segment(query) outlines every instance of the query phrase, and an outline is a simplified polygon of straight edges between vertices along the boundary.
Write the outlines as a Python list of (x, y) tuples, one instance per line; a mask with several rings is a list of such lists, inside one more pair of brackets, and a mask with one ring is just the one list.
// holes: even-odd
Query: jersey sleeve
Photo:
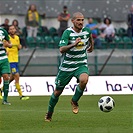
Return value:
[(85, 27), (85, 30), (90, 34), (92, 34), (91, 29), (89, 27)]
[(67, 46), (69, 41), (69, 33), (66, 29), (63, 34), (59, 43), (59, 47), (63, 46)]

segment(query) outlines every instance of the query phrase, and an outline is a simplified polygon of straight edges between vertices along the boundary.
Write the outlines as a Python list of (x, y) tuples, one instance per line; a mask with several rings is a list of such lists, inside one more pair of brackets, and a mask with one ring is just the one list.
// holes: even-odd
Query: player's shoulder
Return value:
[(0, 27), (0, 31), (1, 31), (5, 33), (7, 33), (7, 32), (4, 28)]
[(14, 35), (14, 38), (18, 40), (19, 38), (19, 36), (18, 35)]
[(82, 31), (92, 32), (91, 31), (89, 27), (83, 27)]
[(64, 31), (63, 35), (70, 35), (71, 32), (72, 34), (72, 28), (70, 27), (68, 28)]
[[(14, 35), (14, 39), (19, 39), (19, 36), (18, 35)], [(10, 35), (8, 36), (11, 38), (12, 38)]]
[(17, 38), (19, 38), (19, 36), (17, 35), (13, 35)]

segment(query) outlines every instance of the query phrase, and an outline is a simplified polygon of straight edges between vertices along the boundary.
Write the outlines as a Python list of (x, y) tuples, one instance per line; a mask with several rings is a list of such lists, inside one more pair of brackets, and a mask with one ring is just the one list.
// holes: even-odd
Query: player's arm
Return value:
[(5, 48), (7, 47), (11, 48), (12, 46), (11, 41), (9, 40), (4, 40), (3, 45)]
[(72, 44), (67, 45), (65, 46), (61, 46), (60, 49), (59, 49), (61, 53), (65, 53), (66, 52), (72, 48), (78, 45), (78, 44), (81, 40), (81, 38), (77, 38), (75, 42)]
[(93, 51), (94, 47), (94, 41), (91, 33), (89, 40), (89, 47), (87, 49), (88, 54), (89, 53)]
[(22, 47), (21, 43), (19, 46), (18, 44), (18, 49), (19, 51)]
[(22, 45), (20, 43), (20, 38), (18, 36), (18, 49), (19, 51), (22, 47)]
[(7, 32), (8, 31), (4, 30), (5, 36), (5, 41), (4, 39), (3, 45), (4, 47), (8, 47), (11, 48), (12, 46), (12, 45)]

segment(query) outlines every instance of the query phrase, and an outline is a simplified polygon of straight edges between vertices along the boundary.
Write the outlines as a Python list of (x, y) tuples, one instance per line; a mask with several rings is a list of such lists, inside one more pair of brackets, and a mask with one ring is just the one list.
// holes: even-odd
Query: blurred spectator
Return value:
[(61, 12), (58, 16), (58, 21), (60, 22), (59, 33), (58, 32), (59, 36), (61, 36), (65, 29), (67, 29), (68, 26), (68, 22), (70, 18), (70, 14), (68, 12), (67, 6), (63, 6), (63, 12)]
[(91, 29), (92, 35), (94, 39), (94, 46), (97, 48), (102, 48), (101, 41), (98, 37), (99, 33), (98, 35), (98, 26), (93, 20), (93, 18), (88, 18), (88, 24), (85, 26)]
[(26, 15), (25, 21), (27, 29), (27, 36), (30, 37), (36, 37), (37, 36), (37, 32), (39, 24), (39, 14), (36, 8), (36, 5), (32, 4), (33, 5), (30, 5)]
[(112, 42), (114, 38), (115, 34), (115, 30), (113, 24), (112, 26), (112, 22), (111, 19), (107, 18), (105, 18), (104, 21), (104, 23), (99, 26), (99, 28), (101, 31), (100, 37), (105, 38), (106, 41), (108, 42)]
[(14, 19), (12, 22), (12, 26), (13, 24), (16, 30), (16, 35), (18, 35), (20, 39), (20, 42), (22, 46), (22, 48), (27, 48), (27, 46), (25, 41), (25, 37), (23, 35), (21, 28), (20, 29), (18, 20)]
[(9, 25), (9, 19), (7, 18), (5, 19), (3, 24), (1, 24), (1, 27), (4, 28), (8, 33)]
[(127, 32), (129, 37), (133, 37), (133, 5), (131, 5), (130, 12), (128, 14), (127, 19), (127, 23), (128, 27)]

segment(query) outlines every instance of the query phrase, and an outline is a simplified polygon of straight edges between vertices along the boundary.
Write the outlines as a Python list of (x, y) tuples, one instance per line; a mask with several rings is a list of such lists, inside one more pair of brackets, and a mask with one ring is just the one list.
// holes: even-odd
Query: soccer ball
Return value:
[(115, 106), (115, 102), (113, 98), (109, 96), (103, 96), (103, 98), (102, 96), (98, 102), (98, 107), (99, 107), (101, 111), (105, 112), (109, 112), (113, 110)]

